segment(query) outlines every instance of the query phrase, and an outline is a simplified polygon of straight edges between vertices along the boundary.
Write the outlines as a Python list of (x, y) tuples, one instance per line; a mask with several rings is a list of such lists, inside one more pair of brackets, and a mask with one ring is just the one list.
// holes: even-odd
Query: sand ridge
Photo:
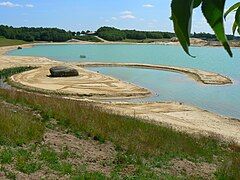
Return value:
[(87, 62), (83, 63), (79, 63), (78, 66), (83, 67), (128, 67), (133, 68), (150, 69), (164, 71), (169, 71), (186, 74), (195, 80), (200, 82), (204, 84), (215, 85), (224, 85), (231, 84), (233, 83), (231, 79), (225, 76), (221, 75), (217, 73), (200, 70), (191, 68), (186, 68), (170, 66), (162, 65), (143, 64), (137, 63), (100, 63), (90, 62)]

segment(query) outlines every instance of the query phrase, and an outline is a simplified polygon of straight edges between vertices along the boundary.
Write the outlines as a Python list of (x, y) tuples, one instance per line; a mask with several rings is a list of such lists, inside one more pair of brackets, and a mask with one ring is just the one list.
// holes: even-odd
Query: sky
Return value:
[[(0, 0), (0, 24), (9, 25), (16, 27), (26, 26), (29, 27), (56, 27), (74, 31), (89, 30), (96, 30), (102, 26), (111, 26), (123, 29), (151, 30), (168, 31), (173, 32), (172, 22), (169, 20), (170, 14), (170, 8), (171, 0), (8, 0)], [(212, 31), (207, 24), (199, 8), (194, 12), (193, 19), (193, 23), (192, 32), (212, 32)], [(231, 25), (234, 19), (234, 15), (232, 13), (227, 20), (226, 25), (226, 32), (231, 34)], [(232, 4), (237, 2), (240, 0), (227, 0), (226, 8)]]

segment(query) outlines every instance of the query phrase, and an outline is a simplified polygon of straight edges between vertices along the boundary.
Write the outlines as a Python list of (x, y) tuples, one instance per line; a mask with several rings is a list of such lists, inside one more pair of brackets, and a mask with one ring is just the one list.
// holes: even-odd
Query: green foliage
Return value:
[(102, 38), (109, 41), (120, 41), (126, 38), (126, 34), (122, 31), (118, 29), (114, 28), (106, 27), (102, 27), (97, 30), (97, 35)]
[(167, 39), (171, 38), (175, 36), (174, 33), (164, 32), (159, 32), (155, 31), (155, 32), (146, 31), (128, 30), (122, 30), (110, 27), (101, 27), (101, 28), (97, 30), (97, 35), (102, 38), (109, 41), (121, 41), (127, 39), (139, 40), (152, 39), (158, 39), (167, 38)]
[(189, 51), (190, 41), (191, 25), (192, 17), (193, 6), (194, 0), (173, 0), (171, 6), (172, 10), (172, 14), (171, 18), (173, 22), (174, 26), (174, 30), (185, 52), (189, 55), (190, 55)]
[(218, 39), (223, 45), (226, 50), (231, 57), (233, 56), (225, 34), (223, 18), (224, 14), (224, 9), (225, 1), (227, 0), (210, 0), (212, 1), (207, 0), (203, 0), (202, 7), (202, 11), (207, 21), (214, 31)]
[(58, 163), (58, 158), (57, 154), (54, 150), (50, 149), (47, 149), (45, 148), (41, 150), (40, 159), (45, 161), (46, 163), (50, 164), (54, 164)]
[(28, 162), (23, 159), (18, 159), (16, 165), (17, 170), (19, 170), (19, 171), (24, 173), (29, 174), (33, 173), (37, 171), (41, 168), (40, 164), (33, 162)]
[(9, 149), (5, 149), (1, 151), (0, 152), (0, 163), (4, 164), (8, 164), (12, 162), (13, 160), (13, 152)]
[(94, 36), (86, 35), (82, 36), (76, 36), (73, 38), (83, 41), (96, 42), (103, 42), (101, 40)]
[(231, 12), (236, 11), (235, 20), (232, 27), (233, 34), (235, 34), (235, 32), (238, 28), (238, 33), (240, 33), (239, 26), (240, 28), (240, 2), (237, 3), (233, 5), (226, 11), (224, 16), (225, 18), (226, 20), (226, 18)]
[(6, 79), (8, 77), (12, 76), (12, 75), (20, 73), (34, 69), (36, 68), (34, 67), (30, 67), (30, 66), (28, 67), (16, 67), (12, 68), (4, 69), (0, 71), (0, 79)]
[(6, 46), (10, 46), (19, 45), (26, 44), (27, 42), (21, 40), (17, 40), (7, 39), (5, 37), (1, 37), (0, 35), (0, 47)]
[(240, 159), (239, 154), (238, 156), (237, 154), (230, 158), (233, 160), (224, 162), (224, 164), (216, 174), (216, 175), (218, 178), (219, 179), (223, 179), (221, 180), (228, 179), (240, 179)]
[(26, 27), (16, 28), (9, 26), (0, 25), (0, 36), (4, 36), (6, 38), (10, 39), (14, 39), (23, 40), (28, 42), (37, 41), (45, 41), (62, 42), (66, 41), (72, 38), (73, 34), (72, 32), (66, 32), (65, 30), (56, 28), (28, 28)]
[[(185, 52), (190, 55), (189, 51), (190, 41), (189, 42), (191, 28), (192, 24), (192, 16), (193, 10), (201, 5), (204, 16), (216, 35), (217, 39), (221, 42), (225, 49), (232, 58), (233, 54), (229, 45), (228, 40), (225, 34), (224, 20), (224, 16), (225, 0), (172, 0), (172, 3), (171, 7), (172, 11), (172, 15), (171, 19), (173, 20), (174, 28), (176, 34)], [(229, 8), (225, 15), (225, 18), (231, 12), (238, 8), (239, 10), (236, 11), (235, 21), (233, 25), (233, 32), (238, 28), (240, 24), (240, 3), (236, 3), (236, 4)]]
[(35, 117), (33, 115), (26, 112), (20, 111), (13, 113), (10, 109), (4, 108), (4, 106), (0, 104), (0, 115), (1, 113), (0, 120), (0, 144), (19, 145), (20, 145), (31, 142), (35, 142), (40, 141), (42, 137), (44, 132), (44, 125)]

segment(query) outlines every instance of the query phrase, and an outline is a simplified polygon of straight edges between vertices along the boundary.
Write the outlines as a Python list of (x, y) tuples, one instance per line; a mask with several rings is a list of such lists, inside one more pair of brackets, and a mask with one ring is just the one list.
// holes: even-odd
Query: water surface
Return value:
[[(137, 101), (179, 101), (196, 106), (224, 115), (240, 119), (240, 49), (233, 49), (234, 54), (234, 58), (230, 58), (222, 48), (198, 47), (191, 48), (191, 53), (198, 57), (194, 59), (186, 55), (179, 46), (145, 45), (40, 45), (32, 48), (28, 48), (21, 50), (17, 50), (9, 52), (10, 55), (33, 56), (42, 56), (63, 61), (71, 62), (75, 61), (80, 62), (86, 61), (99, 62), (129, 62), (168, 65), (183, 67), (197, 68), (203, 70), (216, 72), (228, 76), (234, 81), (233, 85), (218, 86), (204, 85), (196, 82), (184, 75), (171, 72), (152, 70), (148, 70), (128, 68), (89, 68), (92, 70), (99, 71), (104, 74), (110, 75), (126, 81), (131, 82), (151, 90), (155, 95), (149, 98), (145, 98)], [(79, 55), (85, 55), (86, 59), (81, 59)]]

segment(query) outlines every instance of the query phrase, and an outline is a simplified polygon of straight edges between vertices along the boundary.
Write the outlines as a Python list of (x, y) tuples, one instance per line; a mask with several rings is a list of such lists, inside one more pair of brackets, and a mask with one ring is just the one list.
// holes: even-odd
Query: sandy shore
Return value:
[[(26, 87), (41, 89), (52, 91), (61, 91), (74, 95), (71, 97), (64, 97), (67, 98), (71, 98), (75, 100), (84, 100), (76, 96), (87, 92), (90, 96), (99, 96), (112, 97), (116, 96), (120, 97), (139, 96), (144, 96), (149, 95), (149, 91), (145, 89), (126, 82), (123, 82), (114, 78), (86, 70), (81, 67), (88, 66), (95, 66), (92, 63), (78, 64), (63, 63), (40, 57), (14, 57), (3, 55), (6, 51), (17, 48), (15, 47), (9, 47), (0, 49), (0, 69), (18, 66), (37, 66), (40, 68), (12, 76), (11, 78), (15, 83), (24, 85)], [(135, 103), (105, 103), (97, 101), (91, 101), (96, 105), (115, 113), (139, 117), (146, 121), (171, 127), (180, 131), (197, 134), (209, 135), (213, 135), (227, 141), (233, 141), (240, 144), (240, 121), (220, 116), (216, 114), (205, 111), (198, 108), (179, 103), (169, 102), (143, 103), (145, 104)], [(185, 68), (181, 69), (174, 67), (151, 65), (127, 64), (109, 64), (109, 66), (118, 66), (144, 68), (149, 68), (163, 70), (167, 70), (177, 72), (184, 73), (197, 80), (203, 83), (218, 84), (231, 83), (230, 79), (218, 74), (192, 69)], [(80, 77), (68, 78), (51, 78), (47, 77), (49, 67), (56, 65), (66, 65), (76, 67), (80, 73)], [(106, 64), (95, 64), (98, 66), (106, 66)], [(24, 45), (25, 48), (30, 46)]]

